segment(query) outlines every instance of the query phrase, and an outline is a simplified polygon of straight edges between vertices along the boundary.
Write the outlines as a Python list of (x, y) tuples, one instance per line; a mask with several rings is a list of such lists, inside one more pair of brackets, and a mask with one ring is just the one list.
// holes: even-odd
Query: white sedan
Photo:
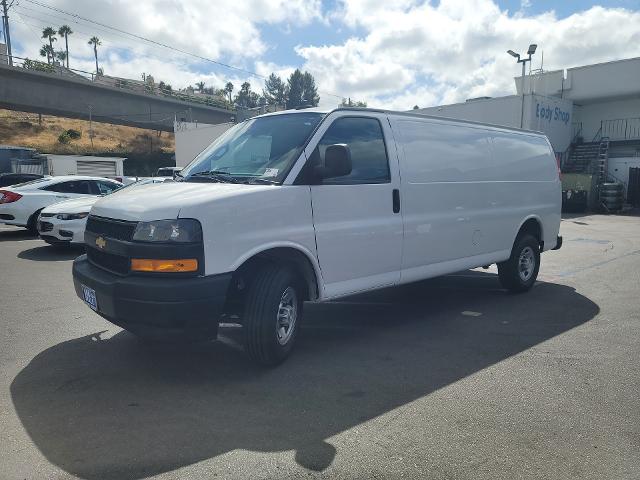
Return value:
[(60, 176), (56, 177), (48, 177), (0, 189), (0, 223), (25, 227), (36, 234), (38, 217), (42, 209), (48, 206), (65, 200), (86, 197), (98, 198), (99, 195), (107, 194), (121, 187), (122, 183), (106, 178), (82, 176)]
[[(76, 244), (84, 244), (84, 233), (88, 216), (92, 206), (101, 196), (99, 197), (88, 197), (64, 201), (47, 207), (41, 211), (37, 225), (39, 235), (46, 242), (53, 245)], [(129, 188), (150, 183), (162, 183), (166, 179), (157, 178), (149, 178), (118, 188)]]

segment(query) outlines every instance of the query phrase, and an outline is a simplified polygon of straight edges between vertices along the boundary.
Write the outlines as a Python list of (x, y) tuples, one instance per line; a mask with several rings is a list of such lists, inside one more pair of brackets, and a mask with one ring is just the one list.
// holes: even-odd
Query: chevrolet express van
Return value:
[(85, 230), (86, 253), (73, 263), (75, 291), (94, 311), (109, 321), (140, 336), (151, 338), (173, 334), (189, 339), (215, 338), (221, 320), (229, 316), (243, 325), (247, 352), (257, 362), (274, 366), (290, 354), (299, 330), (304, 301), (325, 301), (352, 294), (402, 284), (497, 262), (500, 282), (510, 292), (525, 292), (535, 284), (542, 251), (560, 248), (561, 187), (556, 161), (547, 138), (539, 133), (435, 117), (369, 109), (340, 108), (332, 111), (309, 110), (285, 111), (249, 119), (228, 130), (179, 173), (175, 182), (124, 189), (94, 203)]

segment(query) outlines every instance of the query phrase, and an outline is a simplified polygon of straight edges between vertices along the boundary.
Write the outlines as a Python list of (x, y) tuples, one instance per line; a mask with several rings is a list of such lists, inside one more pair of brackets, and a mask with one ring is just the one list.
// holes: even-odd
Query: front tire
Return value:
[(520, 293), (525, 292), (532, 288), (537, 278), (540, 264), (540, 245), (538, 240), (530, 234), (525, 234), (518, 237), (515, 242), (509, 259), (504, 262), (498, 263), (498, 271), (500, 282), (504, 288), (513, 293)]
[(27, 224), (27, 230), (33, 235), (38, 236), (39, 234), (37, 227), (38, 218), (40, 213), (43, 210), (41, 209), (33, 213), (29, 218)]
[(262, 365), (271, 366), (277, 365), (286, 359), (292, 351), (297, 335), (302, 314), (303, 302), (301, 283), (296, 275), (290, 268), (274, 265), (268, 265), (258, 271), (252, 281), (246, 298), (244, 312), (245, 345), (248, 353), (252, 360)]

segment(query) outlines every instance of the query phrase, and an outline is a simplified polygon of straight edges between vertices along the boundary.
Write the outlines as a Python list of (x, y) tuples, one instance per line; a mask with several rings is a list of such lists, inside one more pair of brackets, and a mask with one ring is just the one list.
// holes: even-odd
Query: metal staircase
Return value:
[(563, 173), (579, 173), (598, 174), (599, 178), (599, 182), (605, 182), (606, 178), (609, 146), (609, 139), (606, 136), (599, 141), (579, 144), (573, 146), (569, 156), (562, 169)]
[(599, 158), (600, 148), (600, 142), (591, 142), (589, 143), (583, 143), (573, 146), (568, 159), (563, 166), (563, 173), (595, 173), (597, 159)]

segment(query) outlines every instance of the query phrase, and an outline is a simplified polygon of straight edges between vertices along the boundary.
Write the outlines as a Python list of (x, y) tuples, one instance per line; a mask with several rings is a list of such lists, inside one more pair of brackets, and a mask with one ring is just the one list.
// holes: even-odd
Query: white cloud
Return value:
[[(539, 44), (533, 67), (537, 69), (544, 50), (545, 69), (565, 68), (640, 55), (640, 10), (594, 7), (560, 19), (553, 11), (531, 16), (528, 0), (522, 0), (518, 12), (503, 11), (493, 0), (351, 0), (342, 2), (332, 12), (323, 12), (321, 0), (149, 0), (132, 2), (128, 0), (48, 0), (48, 4), (199, 55), (267, 75), (273, 71), (285, 78), (297, 67), (310, 71), (315, 77), (323, 105), (334, 106), (341, 100), (329, 94), (366, 100), (370, 106), (405, 109), (459, 101), (473, 97), (514, 93), (513, 77), (520, 74), (520, 67), (505, 53), (508, 48), (523, 52), (531, 42)], [(244, 81), (250, 81), (254, 90), (262, 90), (262, 81), (244, 72), (212, 67), (208, 63), (113, 32), (96, 25), (74, 23), (59, 14), (22, 0), (11, 14), (14, 41), (23, 47), (13, 53), (36, 57), (43, 41), (39, 38), (42, 25), (68, 23), (76, 32), (70, 38), (71, 66), (94, 71), (93, 52), (86, 42), (90, 36), (97, 35), (104, 41), (99, 50), (100, 62), (108, 74), (138, 79), (144, 71), (178, 88), (201, 81), (219, 87), (230, 79), (237, 87)], [(303, 30), (295, 50), (301, 63), (276, 64), (271, 57), (275, 49), (264, 39), (266, 29), (277, 29), (281, 32), (301, 32), (290, 27), (315, 23), (352, 33), (351, 37), (338, 43), (329, 36), (319, 44), (308, 44)], [(58, 40), (55, 48), (60, 48), (64, 41)]]
[[(159, 0), (137, 1), (122, 0), (100, 1), (55, 0), (46, 2), (54, 7), (145, 37), (181, 50), (249, 70), (253, 69), (254, 61), (267, 53), (268, 46), (263, 39), (260, 28), (274, 28), (294, 22), (298, 25), (306, 25), (321, 17), (321, 0), (218, 0), (214, 2), (207, 0)], [(41, 29), (47, 25), (58, 26), (64, 23), (70, 24), (75, 33), (69, 38), (72, 67), (94, 70), (93, 53), (86, 41), (95, 34), (103, 41), (99, 50), (100, 64), (105, 67), (105, 73), (139, 78), (142, 72), (151, 73), (156, 77), (178, 86), (184, 86), (210, 77), (211, 83), (229, 80), (240, 83), (252, 77), (248, 73), (220, 68), (221, 75), (200, 75), (198, 71), (210, 70), (213, 65), (190, 56), (168, 50), (98, 25), (76, 20), (60, 13), (26, 2), (20, 2), (11, 13), (14, 42), (18, 47), (13, 50), (16, 55), (37, 58), (39, 49), (44, 42), (40, 37)], [(250, 83), (261, 88), (262, 82), (254, 78)], [(59, 38), (54, 47), (60, 49), (64, 42)]]
[(365, 30), (363, 38), (351, 38), (341, 44), (317, 46), (309, 45), (298, 47), (297, 51), (305, 60), (304, 68), (312, 72), (324, 90), (337, 91), (355, 98), (366, 98), (371, 106), (410, 108), (415, 104), (422, 106), (461, 101), (472, 97), (513, 93), (513, 77), (519, 75), (520, 67), (506, 53), (506, 49), (525, 50), (530, 43), (538, 43), (538, 53), (534, 59), (534, 68), (538, 68), (543, 50), (546, 69), (563, 68), (640, 55), (640, 13), (622, 9), (595, 7), (560, 20), (553, 11), (529, 17), (522, 11), (512, 14), (502, 10), (492, 0), (443, 0), (436, 6), (428, 2), (367, 0), (353, 0), (342, 4), (330, 17), (334, 19), (342, 18), (347, 25)]

